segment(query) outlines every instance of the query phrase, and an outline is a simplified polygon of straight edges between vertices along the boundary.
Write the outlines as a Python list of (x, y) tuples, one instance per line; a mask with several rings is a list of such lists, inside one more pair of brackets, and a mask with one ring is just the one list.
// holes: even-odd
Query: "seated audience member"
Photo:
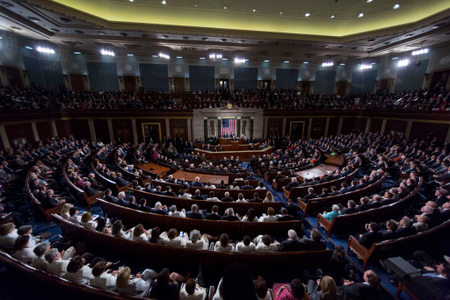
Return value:
[(252, 275), (250, 271), (245, 265), (241, 264), (229, 264), (224, 270), (222, 279), (219, 283), (216, 294), (214, 295), (213, 300), (256, 300), (255, 287), (253, 280)]
[(211, 181), (209, 181), (205, 187), (205, 188), (216, 189), (216, 186), (211, 183)]
[(306, 238), (302, 239), (304, 244), (305, 250), (325, 250), (326, 248), (326, 242), (321, 240), (321, 236), (320, 232), (316, 229), (312, 229), (310, 235), (310, 239)]
[(363, 283), (356, 283), (352, 281), (346, 280), (340, 289), (341, 296), (345, 299), (349, 298), (351, 299), (370, 300), (374, 300), (379, 299), (378, 290), (381, 281), (379, 276), (372, 270), (369, 270), (364, 273), (363, 277), (364, 281)]
[(290, 192), (291, 188), (298, 187), (299, 185), (299, 184), (296, 177), (292, 177), (291, 180), (291, 182), (284, 187), (288, 192), (289, 190)]
[(345, 208), (342, 207), (340, 210), (341, 214), (343, 215), (347, 214), (351, 214), (357, 212), (356, 209), (356, 202), (353, 200), (348, 200), (347, 205), (347, 207)]
[(129, 231), (124, 231), (125, 227), (122, 222), (121, 220), (117, 220), (113, 223), (112, 230), (112, 235), (119, 238), (128, 239), (126, 240), (132, 239), (132, 233), (133, 229), (127, 230)]
[(300, 251), (304, 250), (305, 246), (305, 244), (300, 240), (298, 238), (296, 231), (292, 229), (291, 228), (288, 232), (288, 239), (283, 241), (282, 243), (275, 242), (276, 245), (278, 243), (278, 248), (280, 252), (296, 251)]
[(16, 240), (19, 236), (17, 232), (17, 230), (14, 224), (15, 223), (7, 223), (0, 226), (0, 247), (5, 248), (3, 249), (9, 250), (13, 249)]
[(308, 294), (306, 293), (305, 288), (302, 282), (298, 279), (293, 279), (290, 284), (274, 284), (273, 288), (273, 292), (275, 297), (274, 300), (308, 300), (309, 298)]
[(79, 212), (78, 208), (74, 206), (69, 209), (69, 215), (70, 215), (68, 220), (73, 223), (79, 223), (78, 221), (78, 217), (77, 217)]
[(192, 195), (188, 193), (186, 193), (184, 189), (179, 189), (178, 193), (178, 197), (180, 198), (187, 199), (191, 199), (192, 197)]
[(233, 198), (229, 196), (231, 195), (230, 194), (229, 192), (225, 192), (224, 194), (224, 198), (221, 199), (222, 202), (233, 202)]
[(176, 197), (177, 197), (176, 193), (171, 190), (173, 189), (169, 186), (166, 186), (165, 190), (166, 190), (163, 194), (167, 196)]
[(240, 242), (236, 244), (236, 252), (246, 253), (249, 252), (254, 252), (256, 251), (256, 247), (254, 243), (252, 242), (250, 237), (249, 236), (245, 236), (243, 240)]
[(249, 185), (249, 181), (247, 180), (244, 181), (244, 186), (241, 187), (241, 189), (253, 189), (253, 187)]
[(416, 217), (417, 222), (414, 223), (413, 226), (416, 230), (417, 232), (421, 232), (425, 231), (429, 229), (428, 222), (429, 220), (427, 216), (420, 215)]
[(50, 249), (45, 255), (45, 258), (48, 263), (47, 268), (47, 272), (54, 275), (62, 277), (64, 276), (67, 270), (67, 265), (69, 264), (70, 260), (74, 255), (75, 251), (74, 247), (70, 247), (70, 248), (64, 251), (60, 252), (55, 248)]
[(249, 208), (247, 213), (242, 219), (243, 222), (257, 222), (259, 221), (253, 208)]
[(360, 234), (358, 239), (359, 243), (368, 249), (370, 248), (373, 243), (378, 243), (381, 239), (381, 233), (379, 233), (379, 226), (376, 222), (372, 222), (368, 224), (366, 224), (366, 230), (368, 230), (369, 231), (363, 234)]
[(231, 242), (230, 241), (228, 235), (225, 233), (224, 233), (220, 236), (219, 241), (216, 242), (214, 246), (214, 251), (223, 252), (233, 252), (234, 250), (234, 245), (229, 243)]
[(191, 207), (191, 211), (186, 212), (186, 216), (187, 218), (196, 219), (205, 219), (205, 217), (198, 209), (198, 205), (196, 204), (192, 204)]
[(195, 179), (195, 181), (191, 183), (191, 186), (196, 187), (204, 187), (203, 183), (201, 182), (200, 181), (200, 177), (197, 176)]
[(229, 189), (232, 190), (238, 190), (242, 189), (237, 185), (236, 179), (230, 187), (229, 185)]
[[(297, 203), (294, 203), (292, 199), (288, 199), (287, 201), (287, 205), (283, 203), (282, 205), (288, 210), (288, 214), (293, 216), (296, 220), (300, 219), (300, 215), (298, 213), (298, 207)], [(299, 199), (298, 197), (297, 201), (301, 201), (299, 196)]]
[(238, 200), (237, 198), (236, 203), (247, 203), (247, 201), (245, 199), (243, 194), (241, 193), (238, 194)]
[(154, 227), (151, 231), (151, 235), (149, 241), (150, 243), (155, 244), (162, 244), (163, 240), (160, 238), (161, 232), (159, 227)]
[(80, 225), (88, 229), (100, 231), (106, 230), (104, 231), (108, 232), (109, 229), (106, 228), (106, 222), (103, 218), (99, 217), (95, 220), (94, 220), (92, 215), (90, 212), (86, 212), (82, 214)]
[(254, 283), (255, 287), (255, 291), (257, 298), (257, 300), (274, 300), (272, 299), (271, 298), (270, 291), (269, 291), (267, 283), (261, 276), (258, 276)]
[(151, 212), (154, 213), (162, 215), (168, 215), (167, 208), (164, 204), (164, 207), (160, 201), (156, 202), (154, 208), (151, 209)]
[(69, 220), (70, 216), (70, 208), (73, 207), (73, 204), (67, 203), (63, 205), (60, 212), (60, 216), (66, 220)]
[(302, 198), (300, 199), (304, 202), (307, 203), (309, 199), (312, 199), (317, 198), (317, 194), (314, 192), (314, 188), (310, 187), (309, 189), (308, 187), (308, 194)]
[(207, 291), (207, 290), (196, 283), (195, 279), (191, 278), (188, 278), (185, 284), (182, 284), (179, 295), (179, 299), (182, 300), (202, 300), (206, 299)]
[(253, 240), (253, 241), (255, 245), (257, 245), (255, 249), (258, 253), (277, 252), (278, 252), (278, 248), (276, 244), (272, 243), (272, 239), (270, 235), (260, 235)]
[(186, 248), (204, 250), (208, 250), (209, 246), (209, 238), (210, 236), (206, 234), (200, 235), (199, 231), (194, 229), (190, 233), (189, 238), (190, 236), (190, 239), (186, 241)]
[(186, 218), (186, 214), (185, 209), (183, 209), (180, 211), (178, 211), (176, 205), (172, 205), (169, 209), (169, 216), (174, 216), (179, 217)]
[(107, 189), (106, 188), (104, 197), (105, 201), (107, 201), (112, 203), (116, 203), (117, 200), (116, 197), (112, 196), (112, 191), (111, 189)]
[(164, 232), (160, 234), (161, 242), (162, 244), (167, 246), (178, 247), (185, 247), (187, 239), (187, 234), (185, 233), (182, 235), (178, 236), (178, 230), (174, 228), (173, 228), (168, 231), (169, 232)]
[(255, 203), (262, 203), (263, 201), (264, 200), (260, 198), (258, 192), (255, 192), (253, 195), (253, 199), (250, 199), (249, 202), (252, 203), (252, 202)]
[(192, 195), (192, 199), (195, 200), (204, 200), (203, 195), (202, 197), (201, 192), (198, 188), (197, 191), (196, 189), (193, 197)]
[(258, 185), (255, 189), (255, 190), (266, 189), (263, 182), (261, 180), (260, 182), (259, 180)]
[(259, 218), (259, 222), (272, 222), (277, 221), (277, 218), (275, 214), (275, 210), (271, 207), (270, 206), (267, 210), (267, 215), (263, 215), (263, 216)]
[(409, 217), (405, 216), (406, 217), (403, 217), (401, 221), (396, 224), (398, 225), (397, 232), (397, 236), (398, 238), (410, 236), (416, 234), (417, 232), (416, 228), (413, 226), (413, 222), (412, 221)]
[(128, 267), (124, 267), (118, 274), (116, 280), (116, 288), (118, 293), (124, 295), (136, 295), (140, 297), (144, 297), (148, 292), (153, 282), (156, 278), (157, 274), (154, 270), (148, 269), (145, 270), (141, 273), (137, 273), (132, 279), (131, 274), (131, 269)]
[(104, 290), (111, 291), (116, 287), (116, 279), (119, 273), (119, 271), (112, 271), (112, 273), (107, 273), (106, 270), (109, 264), (105, 261), (98, 261), (94, 266), (92, 269), (92, 276), (90, 280), (90, 285)]
[(222, 216), (218, 214), (218, 206), (216, 205), (215, 204), (212, 208), (211, 213), (206, 213), (205, 218), (209, 220), (221, 220), (222, 218)]
[(231, 221), (240, 221), (239, 217), (234, 214), (234, 210), (233, 208), (229, 208), (226, 210), (226, 214), (222, 217), (222, 220)]
[(264, 203), (270, 202), (274, 202), (273, 194), (269, 191), (266, 194), (266, 196), (263, 202)]
[(220, 201), (215, 195), (214, 191), (210, 191), (209, 193), (209, 197), (205, 200), (208, 201), (213, 201), (218, 202)]
[(25, 263), (30, 264), (35, 255), (32, 248), (29, 246), (30, 242), (30, 238), (31, 239), (29, 235), (25, 235), (18, 237), (15, 242), (14, 246), (12, 250), (13, 256), (19, 260)]
[(355, 207), (355, 209), (357, 212), (364, 211), (370, 209), (369, 202), (370, 201), (369, 197), (365, 196), (360, 198), (360, 204)]
[(336, 283), (332, 277), (328, 276), (325, 276), (321, 279), (316, 280), (318, 281), (309, 280), (307, 284), (307, 291), (311, 300), (339, 300), (340, 298), (339, 293), (338, 295), (337, 287)]
[(280, 212), (281, 214), (281, 215), (277, 217), (277, 221), (290, 221), (294, 220), (294, 218), (293, 216), (288, 214), (288, 210), (285, 208), (281, 208)]
[(65, 274), (64, 277), (65, 278), (72, 282), (82, 284), (89, 284), (90, 279), (93, 277), (92, 274), (92, 270), (89, 266), (85, 265), (86, 261), (80, 256), (75, 256), (69, 263), (67, 266), (67, 269)]
[(338, 205), (333, 205), (332, 207), (332, 211), (328, 213), (324, 212), (322, 216), (326, 219), (332, 222), (333, 218), (337, 216), (341, 215), (341, 213)]
[(150, 234), (148, 232), (143, 226), (142, 224), (139, 224), (133, 228), (132, 233), (132, 239), (133, 241), (142, 242), (147, 242), (149, 241), (148, 238)]
[(46, 242), (42, 242), (35, 247), (33, 251), (35, 254), (31, 262), (31, 266), (35, 267), (37, 269), (46, 270), (48, 265), (48, 263), (45, 259), (45, 255), (50, 249), (50, 243)]

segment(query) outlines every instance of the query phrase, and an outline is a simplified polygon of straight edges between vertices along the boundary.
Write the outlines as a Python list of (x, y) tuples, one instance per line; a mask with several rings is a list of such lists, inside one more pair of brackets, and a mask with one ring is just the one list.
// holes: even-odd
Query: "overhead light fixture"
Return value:
[(344, 63), (340, 63), (341, 66), (344, 66), (346, 64)]
[(3, 40), (3, 38), (4, 37), (0, 36), (0, 40)]
[(364, 17), (364, 14), (362, 13), (360, 13), (358, 17), (360, 18)]
[(431, 27), (433, 28), (431, 29), (436, 29), (440, 27), (441, 26), (435, 25)]
[(180, 59), (182, 58), (182, 56), (178, 56), (175, 58)]
[(256, 9), (253, 9), (253, 12), (256, 12)]
[(75, 55), (81, 55), (81, 52), (74, 52)]
[(323, 64), (322, 62), (322, 67), (330, 67), (334, 65), (334, 63), (332, 62), (324, 62)]
[(129, 0), (129, 2), (134, 2), (134, 0)]
[(398, 67), (408, 66), (407, 65), (409, 64), (409, 60), (408, 59), (405, 59), (398, 61)]
[(306, 61), (304, 62), (302, 63), (304, 64), (308, 64), (310, 63)]
[(392, 60), (396, 60), (400, 57), (393, 57)]
[(267, 63), (271, 61), (269, 60), (264, 60), (264, 62), (266, 62)]
[(160, 56), (157, 55), (152, 55), (152, 57), (156, 58)]
[(371, 64), (371, 65), (375, 65), (377, 63), (374, 62), (372, 63)]
[(29, 46), (25, 46), (26, 49), (33, 50), (33, 48)]
[(422, 49), (416, 50), (412, 52), (413, 57), (414, 56), (419, 55), (426, 54), (430, 51), (429, 50), (428, 48), (424, 48)]
[(170, 59), (170, 55), (162, 53), (159, 53), (159, 57), (162, 58), (166, 59)]
[(193, 5), (196, 7), (197, 7), (197, 4)]
[(368, 0), (365, 2), (370, 3), (374, 0)]
[(127, 54), (128, 57), (134, 57), (134, 54)]
[(166, 1), (164, 0), (161, 2), (163, 5), (166, 5)]
[(336, 17), (334, 16), (333, 14), (330, 18), (332, 19)]
[(113, 51), (109, 51), (104, 49), (101, 50), (101, 55), (110, 56), (115, 56), (115, 53)]
[(226, 8), (228, 7), (224, 7), (224, 10), (228, 9)]
[(363, 64), (359, 66), (360, 70), (372, 69), (372, 65), (369, 65)]
[(215, 60), (220, 59), (224, 56), (221, 54), (217, 54), (213, 53), (209, 55), (209, 58)]
[(234, 61), (236, 64), (242, 64), (246, 62), (246, 59), (235, 58)]
[(222, 61), (227, 61), (229, 59), (225, 58), (222, 58)]
[(284, 61), (284, 63), (289, 63), (289, 61)]
[(201, 60), (205, 60), (207, 58), (203, 57), (198, 58)]
[(393, 9), (397, 9), (401, 6), (399, 4), (395, 4), (393, 8)]
[(310, 13), (305, 13), (305, 17), (309, 17), (310, 15)]
[(280, 15), (283, 14), (282, 10), (281, 12), (280, 10)]

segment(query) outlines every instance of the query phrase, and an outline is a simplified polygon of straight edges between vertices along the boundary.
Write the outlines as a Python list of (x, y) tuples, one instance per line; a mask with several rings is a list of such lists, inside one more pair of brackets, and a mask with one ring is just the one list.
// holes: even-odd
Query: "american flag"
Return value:
[(235, 119), (233, 118), (229, 119), (223, 119), (222, 134), (223, 136), (223, 133), (227, 132), (229, 137), (231, 133), (231, 132), (235, 132)]

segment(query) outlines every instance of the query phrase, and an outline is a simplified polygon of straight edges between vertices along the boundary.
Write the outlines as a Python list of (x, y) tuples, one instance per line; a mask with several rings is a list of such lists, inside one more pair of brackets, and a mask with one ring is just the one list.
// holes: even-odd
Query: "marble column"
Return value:
[(188, 136), (188, 140), (192, 140), (192, 119), (187, 119), (187, 126)]
[(327, 118), (326, 121), (325, 129), (324, 133), (324, 137), (327, 137), (328, 136), (328, 132), (330, 120), (330, 118)]
[(241, 134), (240, 135), (241, 131), (241, 126), (240, 128), (241, 121), (241, 117), (237, 117), (236, 120), (237, 118), (236, 127), (237, 125), (236, 137), (239, 138), (240, 138)]
[(207, 120), (208, 122), (208, 117), (203, 117), (204, 123), (204, 143), (206, 143), (208, 138), (208, 127)]
[(387, 119), (383, 119), (381, 128), (380, 133), (380, 134), (384, 134), (385, 129), (387, 121)]
[(4, 125), (0, 125), (0, 134), (4, 148), (6, 149), (10, 148), (10, 144), (6, 133), (5, 127)]
[(255, 117), (253, 115), (250, 119), (250, 135), (249, 140), (252, 144), (253, 140), (253, 131), (254, 121)]
[(170, 127), (170, 123), (169, 119), (165, 119), (166, 133), (166, 138), (168, 139), (171, 134)]
[(287, 119), (285, 118), (283, 118), (282, 131), (282, 136), (283, 138), (286, 134), (286, 127)]
[(222, 117), (217, 117), (218, 121), (218, 135), (217, 135), (219, 139), (222, 137)]
[(372, 118), (370, 117), (368, 117), (366, 123), (366, 125), (365, 132), (369, 132), (370, 130), (371, 122)]
[(307, 139), (309, 140), (311, 136), (312, 124), (313, 118), (309, 118), (308, 126)]
[(132, 125), (133, 133), (134, 143), (137, 144), (139, 143), (137, 129), (136, 119), (134, 117), (132, 120)]
[(107, 119), (108, 129), (110, 137), (110, 141), (114, 141), (114, 133), (113, 128), (112, 121), (111, 119)]
[(406, 130), (405, 135), (406, 138), (409, 139), (412, 128), (413, 123), (412, 121), (408, 121)]
[(265, 139), (267, 138), (268, 124), (269, 120), (270, 119), (266, 118), (264, 120), (263, 134), (263, 138)]
[(40, 139), (37, 128), (36, 123), (37, 122), (32, 122), (31, 124), (33, 133), (35, 140), (35, 141), (39, 141)]
[(336, 135), (339, 136), (341, 133), (343, 121), (343, 119), (345, 118), (341, 117), (340, 116), (339, 121)]
[(92, 141), (96, 141), (96, 136), (94, 124), (93, 119), (88, 119), (88, 123), (89, 127), (90, 135)]
[(58, 133), (55, 121), (53, 119), (51, 122), (51, 128), (53, 137), (57, 137), (58, 135)]

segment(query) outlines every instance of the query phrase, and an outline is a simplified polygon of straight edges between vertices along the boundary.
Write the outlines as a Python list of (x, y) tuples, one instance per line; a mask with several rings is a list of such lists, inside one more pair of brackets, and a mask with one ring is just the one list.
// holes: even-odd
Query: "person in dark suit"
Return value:
[(253, 189), (253, 187), (249, 185), (249, 181), (247, 180), (244, 181), (244, 186), (241, 187), (241, 189)]
[(351, 299), (358, 300), (356, 299), (367, 300), (374, 300), (379, 299), (378, 290), (381, 281), (379, 276), (372, 270), (369, 270), (364, 273), (363, 280), (364, 278), (364, 283), (356, 283), (352, 281), (345, 280), (341, 288), (340, 289), (340, 293), (344, 299)]
[(200, 183), (200, 178), (197, 176), (195, 179), (195, 181), (191, 183), (191, 186), (196, 187), (204, 187), (204, 185), (201, 181)]
[(402, 218), (402, 220), (398, 223), (397, 234), (398, 238), (405, 237), (413, 235), (417, 233), (417, 231), (415, 227), (413, 227), (413, 223), (409, 217), (406, 216)]
[(224, 194), (224, 198), (221, 199), (222, 202), (233, 202), (233, 198), (231, 197), (230, 196), (229, 192), (225, 192)]
[(440, 211), (441, 218), (441, 222), (444, 222), (450, 219), (450, 202), (447, 202), (442, 205), (442, 209)]
[(246, 180), (257, 180), (256, 175), (255, 177), (253, 172), (251, 172), (249, 176), (246, 177)]
[(346, 193), (351, 191), (346, 182), (343, 182), (341, 185), (342, 188), (341, 188), (339, 193), (342, 194)]
[(162, 215), (168, 215), (167, 207), (162, 205), (161, 202), (156, 202), (154, 208), (151, 208), (151, 212), (154, 213)]
[(378, 195), (375, 195), (369, 203), (369, 205), (368, 203), (369, 208), (377, 208), (381, 206), (381, 201), (382, 197)]
[(191, 211), (186, 212), (186, 216), (187, 218), (198, 219), (205, 219), (205, 217), (202, 213), (198, 211), (198, 207), (197, 204), (193, 204), (191, 207)]
[(356, 213), (357, 212), (356, 207), (356, 202), (353, 200), (348, 200), (347, 205), (347, 207), (340, 210), (341, 211), (341, 215), (348, 214)]
[(284, 242), (279, 243), (275, 241), (275, 245), (277, 243), (279, 252), (297, 251), (301, 251), (305, 249), (305, 244), (300, 240), (298, 238), (296, 231), (292, 229), (288, 231), (288, 239), (283, 241)]
[(326, 248), (326, 242), (321, 240), (321, 236), (320, 232), (316, 229), (311, 230), (310, 239), (306, 238), (303, 239), (303, 241), (305, 245), (305, 249), (303, 250), (325, 250)]
[(112, 192), (109, 188), (105, 190), (105, 194), (104, 198), (107, 202), (116, 203), (117, 200), (116, 197), (112, 196)]
[(285, 208), (281, 208), (280, 213), (281, 211), (281, 215), (277, 217), (277, 221), (290, 221), (294, 220), (294, 217), (291, 215), (289, 215), (288, 210)]
[(322, 191), (323, 192), (316, 197), (323, 198), (321, 197), (326, 197), (330, 194), (329, 193), (327, 188), (323, 188)]
[(372, 245), (372, 244), (377, 242), (381, 240), (381, 234), (379, 234), (379, 227), (377, 223), (373, 222), (366, 224), (366, 229), (370, 230), (364, 234), (360, 234), (358, 240), (360, 244), (369, 249)]
[(161, 191), (161, 187), (159, 184), (152, 192), (152, 193), (160, 195), (161, 195), (165, 194)]
[(380, 234), (380, 241), (388, 240), (397, 238), (397, 233), (396, 231), (398, 227), (397, 223), (393, 220), (390, 220), (386, 222), (386, 230), (383, 230), (379, 232)]
[(63, 200), (59, 200), (54, 197), (54, 191), (51, 189), (50, 189), (46, 191), (46, 195), (47, 196), (43, 197), (42, 204), (45, 208), (51, 208), (56, 206), (60, 204), (60, 203), (64, 203), (67, 201)]
[(139, 205), (139, 210), (146, 212), (151, 212), (151, 208), (147, 206), (147, 202), (145, 198), (141, 198), (139, 202), (140, 206)]
[(450, 264), (448, 263), (442, 263), (436, 266), (436, 272), (432, 272), (428, 273), (422, 275), (422, 279), (433, 283), (439, 287), (441, 289), (447, 293), (449, 293), (450, 291)]
[(172, 190), (170, 186), (166, 186), (166, 190), (163, 194), (167, 196), (177, 197), (176, 193), (172, 191)]
[(122, 178), (122, 174), (120, 173), (118, 173), (116, 178), (115, 180), (119, 187), (121, 187), (125, 186), (129, 184), (129, 182), (128, 182)]
[(133, 209), (137, 209), (139, 210), (140, 208), (140, 204), (139, 206), (136, 202), (136, 200), (134, 196), (130, 196), (129, 199), (129, 203), (128, 207)]
[(290, 189), (294, 187), (298, 187), (299, 185), (299, 184), (296, 177), (292, 177), (291, 180), (291, 182), (287, 185), (285, 187), (286, 190), (290, 191)]
[[(288, 210), (288, 214), (293, 216), (296, 220), (300, 219), (300, 215), (298, 213), (298, 205), (291, 200), (293, 199), (288, 199), (286, 204), (283, 203), (282, 205)], [(297, 198), (300, 199), (300, 198), (301, 197)]]
[(307, 195), (303, 197), (302, 201), (306, 203), (309, 199), (312, 199), (317, 198), (317, 194), (314, 192), (314, 188), (310, 187), (309, 189), (308, 187), (308, 193)]
[(205, 218), (205, 219), (212, 220), (221, 220), (222, 218), (223, 217), (218, 214), (218, 206), (216, 205), (215, 204), (212, 208), (212, 212), (210, 213), (206, 213)]
[(340, 194), (339, 193), (339, 191), (338, 191), (336, 186), (331, 186), (331, 191), (328, 195), (328, 196), (332, 196)]
[(84, 186), (83, 189), (85, 193), (86, 191), (87, 196), (92, 196), (98, 193), (99, 192), (95, 190), (95, 189), (91, 187), (91, 182), (87, 181), (86, 181)]
[(120, 192), (118, 195), (116, 202), (116, 204), (126, 207), (128, 207), (129, 202), (125, 200), (126, 196), (125, 192)]
[(234, 209), (232, 208), (228, 208), (225, 215), (222, 218), (222, 220), (231, 221), (240, 221), (239, 217), (237, 217), (234, 213)]
[(257, 202), (261, 203), (265, 200), (260, 198), (258, 193), (256, 191), (254, 194), (254, 198), (249, 200), (249, 202), (250, 202), (259, 203)]
[(336, 245), (335, 249), (328, 263), (327, 272), (335, 281), (336, 282), (340, 283), (342, 278), (346, 278), (349, 274), (346, 267), (347, 261), (345, 258), (345, 251), (344, 246), (340, 245)]

